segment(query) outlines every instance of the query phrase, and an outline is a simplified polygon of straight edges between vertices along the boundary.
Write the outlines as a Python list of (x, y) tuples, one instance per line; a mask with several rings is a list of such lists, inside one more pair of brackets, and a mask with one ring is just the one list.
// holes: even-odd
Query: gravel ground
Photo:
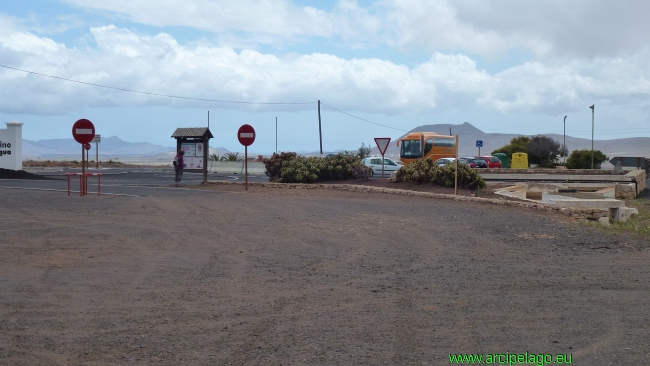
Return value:
[(650, 347), (650, 242), (639, 237), (614, 235), (595, 227), (569, 222), (560, 214), (499, 206), (413, 197), (335, 191), (266, 189), (253, 186), (245, 193), (242, 186), (211, 186), (210, 194), (182, 197), (70, 197), (42, 191), (0, 190), (0, 365), (113, 365), (136, 364), (191, 365), (449, 365), (448, 353), (571, 353), (575, 365), (646, 365)]

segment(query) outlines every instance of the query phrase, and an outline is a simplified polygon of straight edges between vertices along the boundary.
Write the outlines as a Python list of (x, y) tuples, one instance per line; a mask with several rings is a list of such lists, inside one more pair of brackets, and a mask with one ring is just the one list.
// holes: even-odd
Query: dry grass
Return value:
[[(23, 167), (62, 167), (77, 168), (81, 167), (81, 162), (76, 160), (69, 161), (67, 160), (60, 161), (48, 160), (40, 160), (36, 161), (31, 159), (23, 161)], [(126, 164), (110, 159), (112, 160), (106, 161), (99, 161), (99, 165), (103, 167), (131, 167), (131, 165)], [(96, 161), (92, 160), (88, 163), (90, 163), (90, 167), (94, 167)]]
[[(614, 230), (620, 232), (632, 232), (646, 237), (650, 237), (650, 200), (642, 196), (639, 198), (630, 200), (626, 200), (626, 207), (638, 208), (639, 214), (633, 216), (627, 221), (613, 223), (610, 227)], [(650, 194), (646, 192), (645, 195)]]

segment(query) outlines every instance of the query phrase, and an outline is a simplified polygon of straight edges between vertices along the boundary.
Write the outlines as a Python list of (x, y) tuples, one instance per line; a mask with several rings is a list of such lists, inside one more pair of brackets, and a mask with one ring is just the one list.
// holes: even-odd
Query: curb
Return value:
[[(271, 183), (249, 182), (248, 184), (252, 186), (267, 188), (292, 189), (330, 189), (354, 192), (377, 193), (423, 197), (437, 199), (444, 199), (458, 201), (483, 203), (544, 210), (550, 212), (555, 211), (569, 217), (591, 220), (597, 220), (602, 217), (608, 217), (609, 211), (605, 209), (575, 208), (567, 207), (559, 207), (542, 203), (535, 203), (523, 202), (501, 199), (461, 196), (446, 194), (414, 191), (401, 189), (345, 184), (312, 184), (290, 183)], [(246, 183), (237, 182), (209, 181), (205, 184), (212, 185), (242, 185)]]

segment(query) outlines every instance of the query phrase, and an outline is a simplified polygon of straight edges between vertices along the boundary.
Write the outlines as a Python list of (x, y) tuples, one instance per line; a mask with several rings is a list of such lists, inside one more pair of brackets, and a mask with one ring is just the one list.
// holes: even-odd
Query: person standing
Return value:
[(174, 160), (175, 172), (175, 186), (178, 187), (181, 185), (181, 180), (183, 172), (184, 165), (184, 161), (183, 154), (184, 156), (184, 151), (180, 150), (181, 151), (178, 151), (177, 155)]

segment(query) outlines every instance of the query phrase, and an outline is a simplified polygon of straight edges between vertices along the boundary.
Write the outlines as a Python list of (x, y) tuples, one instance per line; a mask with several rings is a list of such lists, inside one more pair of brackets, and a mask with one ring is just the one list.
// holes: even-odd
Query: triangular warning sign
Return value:
[(376, 138), (374, 139), (379, 150), (382, 156), (384, 155), (391, 140), (391, 138)]

